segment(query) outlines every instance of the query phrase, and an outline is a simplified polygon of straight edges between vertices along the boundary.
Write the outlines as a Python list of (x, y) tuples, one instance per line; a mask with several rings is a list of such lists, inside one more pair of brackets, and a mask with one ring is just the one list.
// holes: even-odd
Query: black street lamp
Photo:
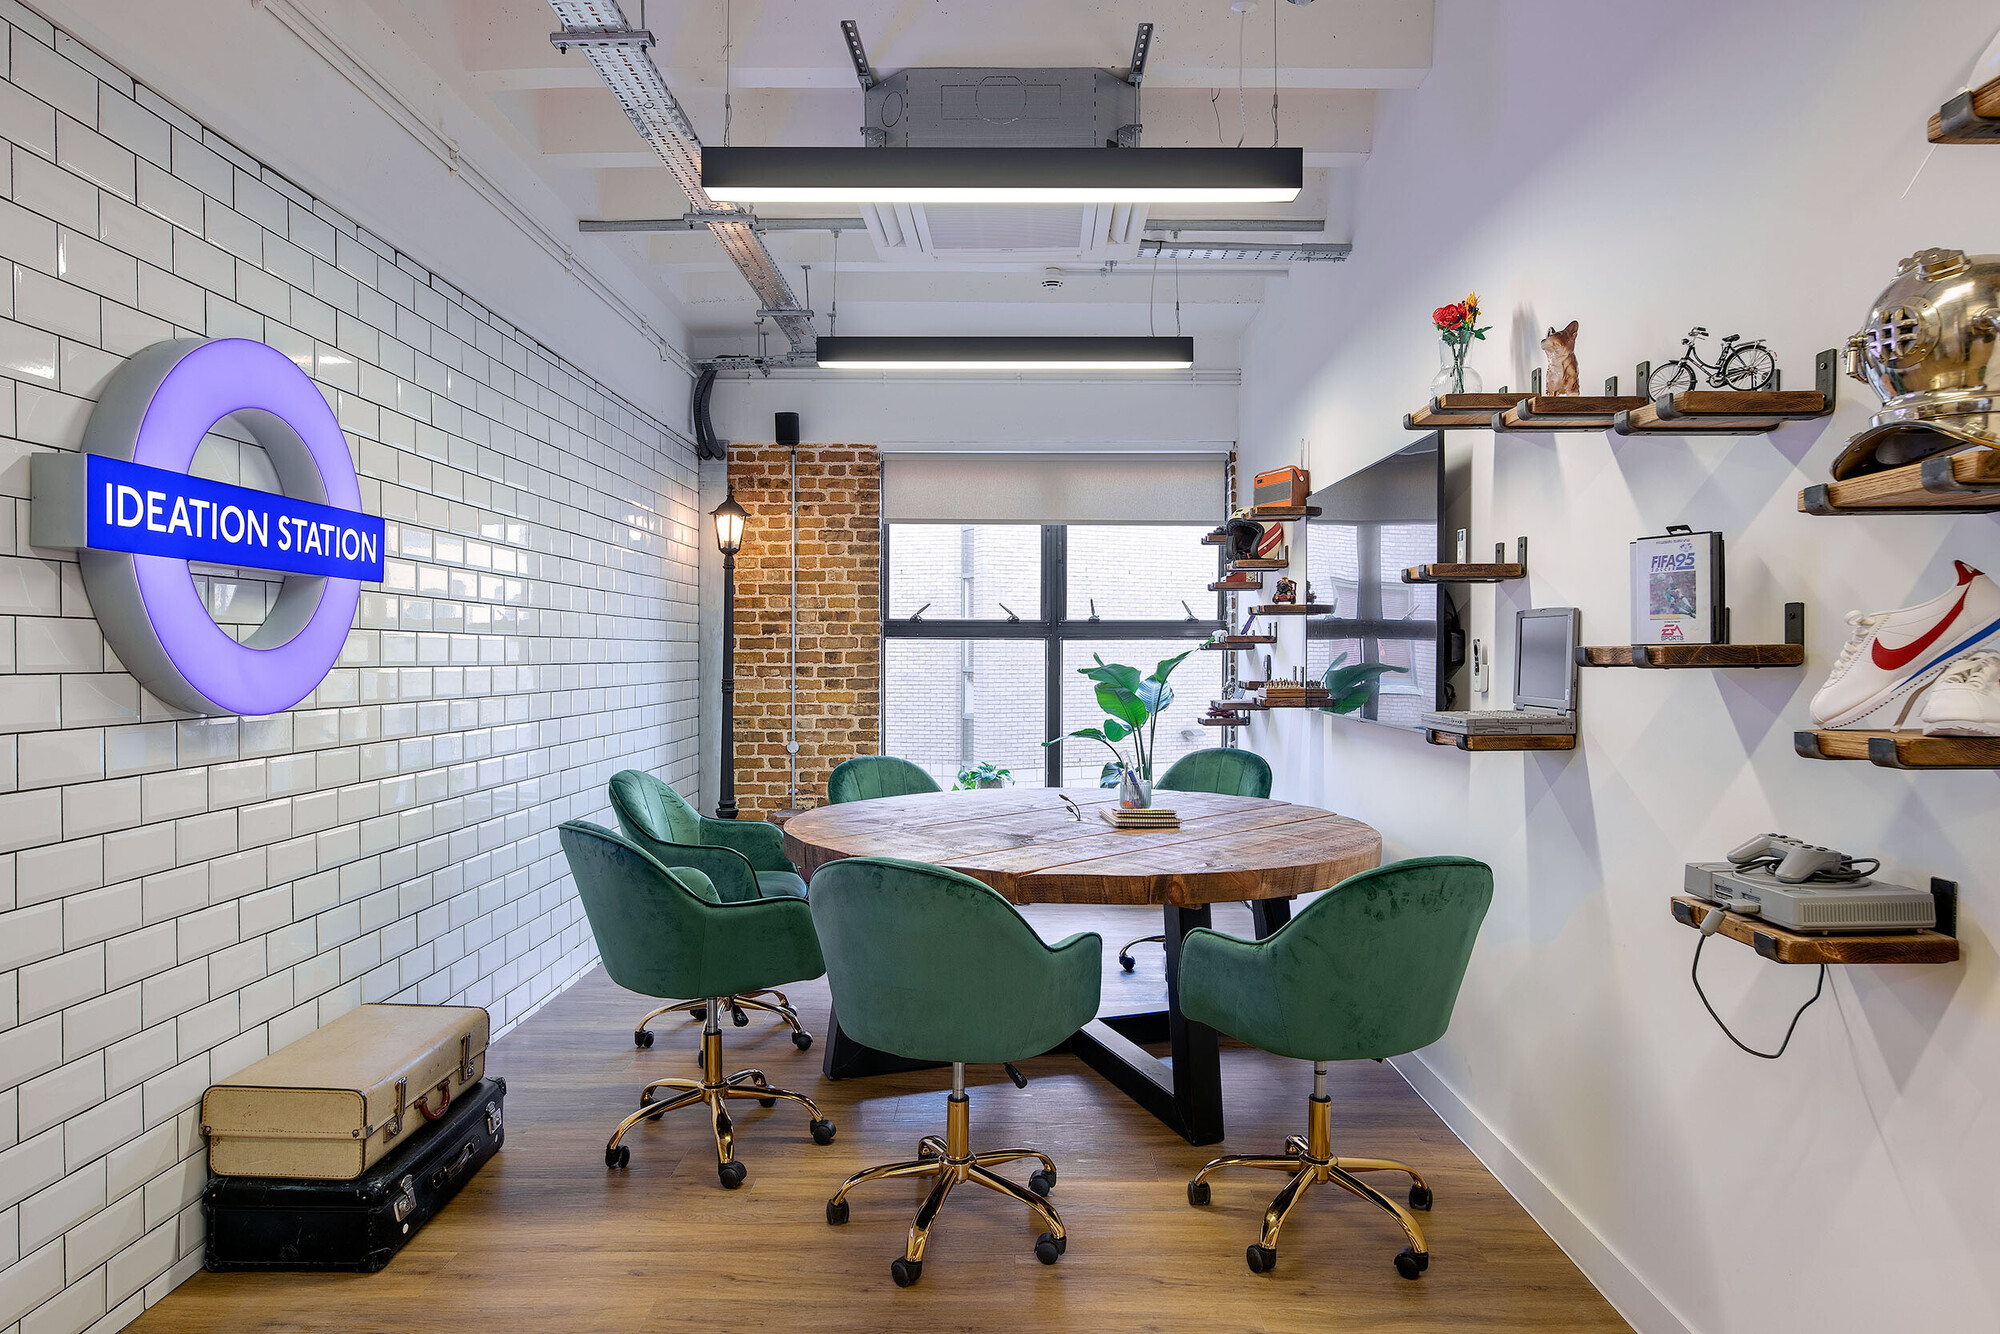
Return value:
[(734, 499), (732, 486), (724, 501), (711, 513), (718, 548), (723, 557), (723, 614), (721, 688), (720, 791), (716, 814), (719, 819), (736, 819), (738, 812), (735, 796), (734, 751), (734, 590), (735, 558), (741, 547), (747, 512)]

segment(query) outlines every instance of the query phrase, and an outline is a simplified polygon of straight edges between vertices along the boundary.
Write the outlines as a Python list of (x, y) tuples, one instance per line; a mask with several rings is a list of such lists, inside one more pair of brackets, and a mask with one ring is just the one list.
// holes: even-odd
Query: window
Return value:
[[(986, 761), (1010, 769), (1017, 785), (1093, 785), (1110, 753), (1096, 742), (1070, 741), (1043, 749), (1043, 739), (1102, 722), (1092, 683), (1077, 673), (1097, 655), (1151, 672), (1158, 660), (1194, 649), (1220, 624), (1221, 598), (1207, 589), (1217, 572), (1217, 550), (1199, 545), (1206, 526), (889, 523), (884, 534), (884, 749), (917, 763), (948, 787), (962, 766)], [(1177, 697), (1155, 730), (1156, 776), (1181, 755), (1220, 739), (1196, 721), (1221, 689), (1227, 654), (1193, 651), (1171, 677)]]

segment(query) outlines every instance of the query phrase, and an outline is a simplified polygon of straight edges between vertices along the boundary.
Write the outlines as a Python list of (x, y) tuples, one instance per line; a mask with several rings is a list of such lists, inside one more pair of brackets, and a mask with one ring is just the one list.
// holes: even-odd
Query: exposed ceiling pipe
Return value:
[(794, 354), (809, 355), (816, 338), (810, 318), (755, 230), (755, 219), (749, 211), (721, 204), (708, 197), (700, 182), (701, 142), (647, 50), (652, 34), (631, 28), (617, 0), (548, 0), (563, 28), (550, 39), (561, 50), (578, 46), (613, 92), (636, 129), (660, 156), (698, 213), (708, 215), (707, 226), (753, 289), (761, 307), (785, 335)]
[[(1189, 232), (1311, 233), (1325, 231), (1324, 218), (1300, 219), (1270, 218), (1266, 219), (1154, 219), (1147, 222), (1144, 230), (1148, 235), (1159, 236)], [(715, 220), (712, 215), (692, 212), (677, 218), (634, 219), (580, 219), (577, 229), (584, 233), (658, 233), (695, 230), (710, 226)], [(758, 232), (797, 231), (866, 231), (866, 221), (859, 217), (757, 217), (750, 224)]]

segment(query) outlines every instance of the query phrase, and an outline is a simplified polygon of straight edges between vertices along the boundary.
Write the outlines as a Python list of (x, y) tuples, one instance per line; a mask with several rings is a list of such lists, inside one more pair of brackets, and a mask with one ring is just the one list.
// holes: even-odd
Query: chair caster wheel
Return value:
[(1428, 1268), (1429, 1258), (1427, 1253), (1418, 1253), (1412, 1248), (1406, 1248), (1395, 1256), (1394, 1264), (1399, 1274), (1406, 1279), (1415, 1280)]
[(1066, 1252), (1066, 1237), (1057, 1237), (1051, 1232), (1044, 1232), (1038, 1237), (1034, 1248), (1037, 1259), (1044, 1265), (1053, 1265), (1061, 1255)]
[(705, 1022), (706, 1016), (706, 1007), (697, 1007), (689, 1011), (690, 1017), (694, 1022)]
[(614, 1148), (608, 1148), (605, 1152), (605, 1160), (607, 1168), (616, 1169), (626, 1168), (629, 1164), (630, 1156), (629, 1147), (621, 1145)]
[(1040, 1196), (1045, 1197), (1050, 1194), (1056, 1183), (1056, 1172), (1048, 1169), (1039, 1169), (1032, 1173), (1028, 1181), (1028, 1186), (1031, 1191)]
[(794, 1047), (801, 1051), (809, 1050), (814, 1040), (812, 1033), (801, 1030), (793, 1031), (792, 1040)]
[(808, 1123), (813, 1142), (822, 1146), (832, 1143), (836, 1134), (836, 1127), (828, 1118), (817, 1118)]
[(725, 1188), (733, 1190), (741, 1186), (747, 1175), (747, 1169), (741, 1162), (733, 1161), (718, 1164), (718, 1172), (721, 1183)]
[(1134, 971), (1136, 967), (1136, 960), (1128, 954), (1122, 953), (1117, 957), (1122, 971), (1129, 973)]
[(769, 1098), (758, 1098), (757, 1101), (760, 1106), (766, 1108), (775, 1107), (777, 1100), (774, 1096)]
[(922, 1261), (910, 1261), (904, 1258), (899, 1257), (892, 1261), (891, 1268), (892, 1277), (899, 1288), (908, 1288), (919, 1280), (922, 1270)]
[(828, 1224), (835, 1226), (843, 1225), (849, 1221), (850, 1213), (850, 1205), (847, 1200), (843, 1199), (838, 1201), (829, 1200), (826, 1206), (826, 1216)]
[(633, 1038), (635, 1047), (642, 1048), (651, 1048), (654, 1044), (654, 1036), (649, 1030), (643, 1029), (634, 1030)]
[(1192, 1206), (1201, 1207), (1209, 1205), (1211, 1201), (1211, 1190), (1210, 1183), (1203, 1181), (1189, 1181), (1187, 1188), (1187, 1194), (1189, 1202)]
[(1411, 1208), (1421, 1211), (1430, 1211), (1433, 1205), (1433, 1193), (1429, 1187), (1422, 1185), (1414, 1185), (1410, 1188), (1408, 1199)]
[(1277, 1261), (1277, 1251), (1254, 1243), (1246, 1249), (1246, 1259), (1249, 1269), (1254, 1273), (1264, 1273), (1274, 1271)]
[(747, 1026), (749, 1019), (747, 1014), (740, 1008), (732, 1008), (731, 1013), (732, 1023), (737, 1027)]

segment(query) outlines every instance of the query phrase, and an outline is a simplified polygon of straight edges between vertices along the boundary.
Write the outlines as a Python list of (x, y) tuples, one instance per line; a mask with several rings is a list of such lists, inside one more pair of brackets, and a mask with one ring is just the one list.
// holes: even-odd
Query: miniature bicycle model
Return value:
[(1713, 388), (1752, 391), (1768, 388), (1774, 382), (1776, 370), (1775, 358), (1760, 339), (1743, 343), (1735, 333), (1724, 337), (1720, 357), (1713, 365), (1702, 358), (1695, 345), (1697, 339), (1709, 337), (1707, 328), (1696, 326), (1683, 338), (1683, 356), (1652, 367), (1645, 392), (1652, 398), (1692, 390), (1698, 382), (1698, 372), (1706, 374), (1708, 384)]

